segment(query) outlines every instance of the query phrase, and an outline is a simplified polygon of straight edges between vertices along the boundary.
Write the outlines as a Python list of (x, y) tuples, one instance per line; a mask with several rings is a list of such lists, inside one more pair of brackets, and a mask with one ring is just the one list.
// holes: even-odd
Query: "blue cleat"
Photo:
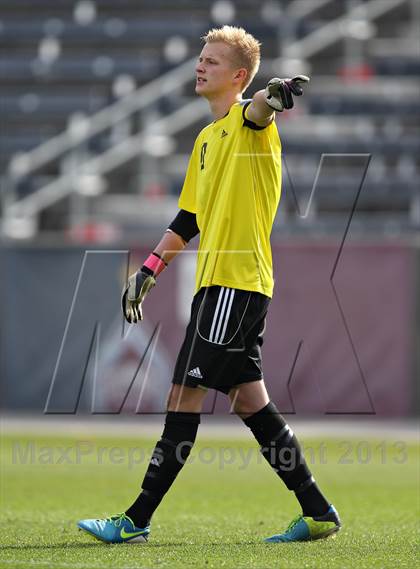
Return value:
[(150, 526), (143, 528), (137, 528), (129, 517), (124, 512), (104, 519), (88, 519), (79, 521), (77, 525), (81, 529), (85, 531), (97, 539), (107, 543), (142, 543), (147, 542), (150, 531)]
[(306, 517), (302, 515), (298, 516), (290, 523), (285, 532), (281, 534), (277, 534), (263, 540), (269, 543), (292, 542), (309, 541), (326, 538), (340, 530), (341, 526), (341, 521), (335, 508), (331, 505), (327, 513), (319, 517)]

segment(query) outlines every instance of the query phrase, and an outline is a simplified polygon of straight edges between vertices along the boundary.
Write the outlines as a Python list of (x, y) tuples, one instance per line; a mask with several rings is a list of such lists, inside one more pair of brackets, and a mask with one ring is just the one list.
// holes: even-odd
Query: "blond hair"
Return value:
[(241, 88), (244, 92), (253, 79), (257, 72), (260, 64), (260, 42), (242, 28), (225, 25), (221, 28), (214, 28), (208, 31), (206, 35), (201, 38), (206, 43), (213, 43), (220, 42), (224, 43), (232, 48), (234, 53), (234, 63), (246, 69), (248, 73), (245, 81)]

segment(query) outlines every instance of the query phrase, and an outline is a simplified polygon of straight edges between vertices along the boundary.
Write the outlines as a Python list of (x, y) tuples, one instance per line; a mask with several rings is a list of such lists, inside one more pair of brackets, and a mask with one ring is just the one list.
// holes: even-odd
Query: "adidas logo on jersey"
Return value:
[(221, 138), (222, 138), (228, 135), (228, 133), (223, 129), (221, 134)]
[(189, 371), (187, 375), (200, 379), (203, 379), (203, 377), (199, 368), (200, 367), (197, 367)]

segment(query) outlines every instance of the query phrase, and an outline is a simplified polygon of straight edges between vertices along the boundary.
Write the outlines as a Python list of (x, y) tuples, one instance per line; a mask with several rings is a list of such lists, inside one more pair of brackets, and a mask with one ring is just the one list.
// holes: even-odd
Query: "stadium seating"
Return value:
[[(200, 48), (200, 36), (210, 27), (218, 24), (214, 1), (181, 0), (175, 3), (168, 0), (119, 0), (81, 0), (74, 3), (40, 0), (34, 5), (28, 0), (0, 0), (0, 106), (2, 114), (2, 131), (0, 135), (0, 169), (5, 174), (12, 158), (35, 147), (64, 130), (74, 113), (91, 115), (119, 98), (117, 83), (121, 79), (133, 89), (141, 86), (195, 54)], [(291, 116), (279, 119), (285, 155), (294, 173), (296, 187), (308, 189), (313, 174), (295, 164), (312, 163), (323, 153), (373, 153), (372, 175), (367, 178), (365, 196), (371, 210), (382, 210), (391, 216), (394, 210), (406, 214), (401, 227), (410, 229), (413, 225), (412, 203), (420, 185), (420, 143), (416, 127), (420, 114), (420, 101), (418, 97), (419, 53), (411, 20), (410, 3), (406, 2), (378, 19), (367, 29), (368, 37), (337, 42), (304, 61), (313, 77), (310, 89)], [(280, 70), (281, 49), (288, 37), (298, 40), (345, 13), (345, 3), (328, 2), (306, 15), (300, 15), (292, 0), (259, 4), (251, 0), (230, 3), (234, 12), (231, 23), (242, 25), (262, 40), (265, 65), (253, 88), (261, 88), (268, 77)], [(159, 164), (161, 192), (174, 196), (179, 192), (183, 177), (175, 160), (161, 160)], [(131, 162), (126, 169), (112, 174), (111, 191), (136, 192), (140, 164)], [(325, 187), (324, 198), (317, 206), (317, 211), (341, 211), (340, 201), (346, 187), (346, 173), (343, 180)], [(174, 155), (184, 164), (197, 131), (206, 121), (202, 119), (174, 137)], [(192, 82), (186, 88), (160, 100), (153, 110), (156, 116), (164, 115), (193, 98)], [(55, 164), (17, 187), (18, 195), (26, 195), (41, 185), (43, 179), (59, 174), (60, 164)], [(92, 155), (109, 143), (109, 133), (89, 141), (88, 150)], [(168, 41), (181, 38), (179, 51), (168, 48)], [(388, 87), (401, 84), (398, 98)], [(67, 222), (65, 214), (61, 213), (63, 230)], [(67, 211), (61, 203), (60, 212)], [(99, 197), (97, 211), (101, 211)]]

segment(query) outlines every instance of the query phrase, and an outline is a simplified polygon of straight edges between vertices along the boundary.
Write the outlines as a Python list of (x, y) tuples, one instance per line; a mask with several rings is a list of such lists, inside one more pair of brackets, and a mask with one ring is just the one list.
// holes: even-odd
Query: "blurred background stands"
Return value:
[[(355, 181), (361, 158), (352, 160), (342, 154), (372, 154), (352, 227), (353, 232), (394, 236), (411, 234), (420, 228), (420, 90), (419, 3), (415, 0), (312, 0), (220, 1), (115, 0), (37, 0), (36, 7), (28, 0), (0, 0), (0, 106), (2, 118), (0, 136), (0, 168), (2, 191), (2, 237), (24, 239), (54, 235), (56, 240), (99, 241), (137, 238), (143, 232), (160, 231), (176, 212), (178, 197), (195, 136), (211, 119), (206, 103), (194, 96), (194, 60), (201, 48), (201, 37), (209, 28), (227, 23), (243, 26), (262, 41), (262, 66), (247, 95), (262, 87), (270, 77), (305, 73), (313, 77), (310, 86), (293, 111), (277, 117), (283, 142), (285, 198), (275, 223), (275, 232), (330, 234), (341, 232), (355, 197)], [(322, 163), (322, 175), (317, 176), (321, 154), (339, 155)], [(310, 200), (315, 177), (318, 185)]]

